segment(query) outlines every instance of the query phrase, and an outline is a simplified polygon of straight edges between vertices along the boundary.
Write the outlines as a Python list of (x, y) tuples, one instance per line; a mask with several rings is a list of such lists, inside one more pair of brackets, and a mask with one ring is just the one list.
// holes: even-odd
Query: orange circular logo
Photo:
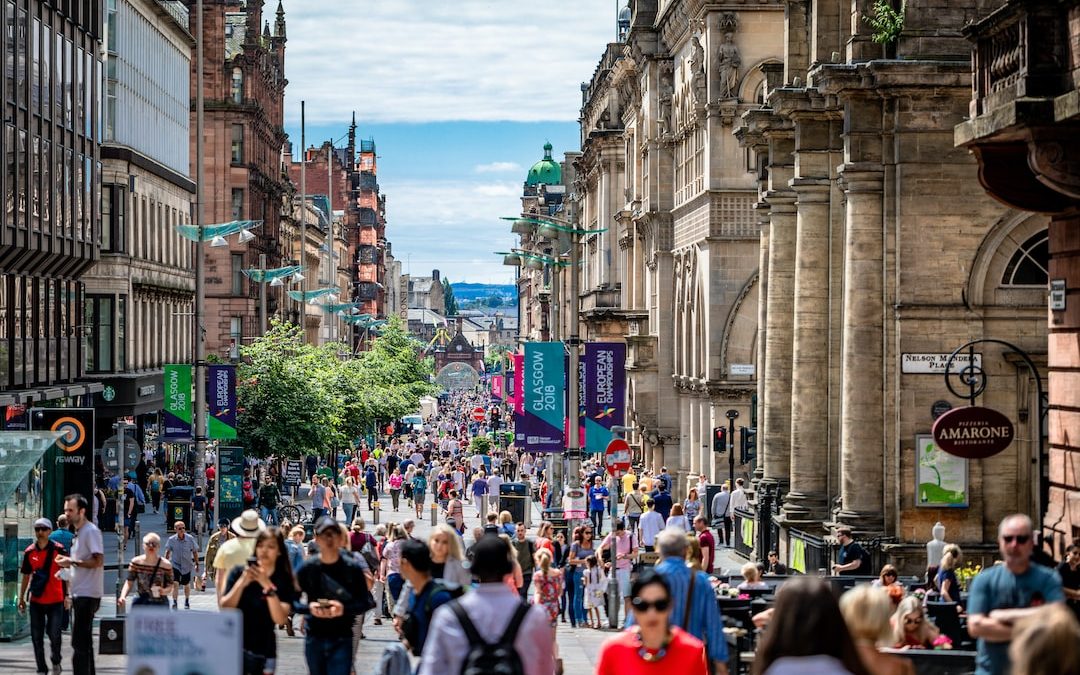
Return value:
[(56, 420), (51, 427), (51, 431), (58, 432), (62, 435), (56, 440), (56, 444), (66, 453), (72, 453), (78, 450), (86, 440), (86, 431), (84, 426), (80, 420), (72, 417), (63, 417)]

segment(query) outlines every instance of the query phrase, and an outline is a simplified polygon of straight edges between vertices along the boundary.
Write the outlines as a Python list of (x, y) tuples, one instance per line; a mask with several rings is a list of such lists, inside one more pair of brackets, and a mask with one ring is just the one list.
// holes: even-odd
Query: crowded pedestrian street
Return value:
[(0, 675), (1080, 675), (1080, 0), (624, 0), (532, 3), (476, 0), (4, 0), (0, 213)]

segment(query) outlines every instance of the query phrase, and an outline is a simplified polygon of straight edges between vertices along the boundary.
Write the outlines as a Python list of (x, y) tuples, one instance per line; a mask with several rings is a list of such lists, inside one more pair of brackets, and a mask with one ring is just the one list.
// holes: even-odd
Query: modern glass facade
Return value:
[[(107, 0), (107, 69), (106, 76), (105, 141), (130, 147), (185, 177), (189, 172), (190, 63), (188, 55), (171, 42), (163, 38), (161, 29), (151, 24), (150, 20), (127, 0)], [(186, 14), (186, 8), (179, 6), (177, 11)], [(181, 16), (169, 18), (179, 22)], [(185, 18), (181, 24), (186, 28), (187, 22)]]
[[(83, 375), (83, 274), (99, 258), (101, 169), (99, 148), (102, 132), (101, 102), (103, 75), (99, 55), (103, 28), (103, 3), (96, 0), (1, 0), (0, 9), (5, 28), (0, 34), (0, 50), (5, 58), (0, 93), (4, 116), (0, 139), (3, 167), (0, 171), (0, 192), (4, 199), (0, 229), (0, 429), (18, 429), (27, 407), (70, 402), (94, 389), (92, 384), (78, 382)], [(42, 516), (41, 495), (48, 481), (39, 463), (50, 441), (12, 440), (17, 431), (0, 431), (0, 546), (0, 639), (24, 632), (26, 618), (15, 611), (20, 552), (30, 541), (33, 519)]]

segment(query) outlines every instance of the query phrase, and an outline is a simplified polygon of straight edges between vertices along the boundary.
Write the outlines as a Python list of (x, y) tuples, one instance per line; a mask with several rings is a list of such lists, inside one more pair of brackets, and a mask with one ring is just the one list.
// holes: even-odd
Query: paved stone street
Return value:
[[(557, 636), (558, 647), (567, 673), (582, 674), (592, 672), (600, 645), (613, 631), (570, 627), (569, 623), (559, 624)], [(381, 627), (370, 625), (370, 616), (365, 631), (366, 638), (360, 645), (356, 662), (358, 675), (366, 675), (374, 670), (386, 645), (397, 640), (392, 623), (386, 620)], [(10, 672), (33, 672), (34, 659), (29, 637), (14, 642), (0, 643), (0, 675)], [(279, 631), (278, 638), (279, 661), (278, 672), (283, 674), (306, 673), (302, 636), (290, 637)], [(98, 673), (109, 674), (125, 672), (126, 658), (121, 655), (97, 655), (96, 666)], [(116, 610), (113, 592), (116, 571), (108, 570), (105, 583), (106, 593), (98, 618), (115, 616)], [(216, 612), (215, 596), (212, 587), (205, 592), (193, 592), (190, 611)], [(734, 574), (743, 561), (731, 549), (720, 549), (717, 569)], [(152, 530), (166, 537), (163, 515), (151, 513), (140, 516), (142, 531)], [(117, 538), (114, 533), (105, 533), (106, 565), (115, 567)], [(399, 522), (413, 515), (403, 500), (401, 512), (380, 513), (380, 522)], [(471, 542), (471, 529), (481, 523), (471, 506), (466, 506), (466, 542)], [(431, 529), (430, 517), (416, 525), (415, 536), (426, 539)], [(64, 635), (64, 669), (70, 671), (70, 633)], [(363, 508), (361, 512), (368, 523), (368, 532), (373, 529), (371, 512)], [(534, 526), (539, 520), (540, 514), (534, 502), (532, 517)], [(125, 560), (136, 554), (129, 542)], [(95, 628), (95, 653), (99, 644), (99, 630)]]

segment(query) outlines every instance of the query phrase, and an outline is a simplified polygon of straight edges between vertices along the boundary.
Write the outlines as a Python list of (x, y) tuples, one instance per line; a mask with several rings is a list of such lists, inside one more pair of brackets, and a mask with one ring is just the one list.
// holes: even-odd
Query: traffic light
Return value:
[(745, 464), (749, 463), (756, 458), (756, 428), (740, 427), (741, 464)]
[(715, 427), (713, 430), (713, 448), (715, 452), (722, 453), (727, 451), (727, 429), (724, 427)]

